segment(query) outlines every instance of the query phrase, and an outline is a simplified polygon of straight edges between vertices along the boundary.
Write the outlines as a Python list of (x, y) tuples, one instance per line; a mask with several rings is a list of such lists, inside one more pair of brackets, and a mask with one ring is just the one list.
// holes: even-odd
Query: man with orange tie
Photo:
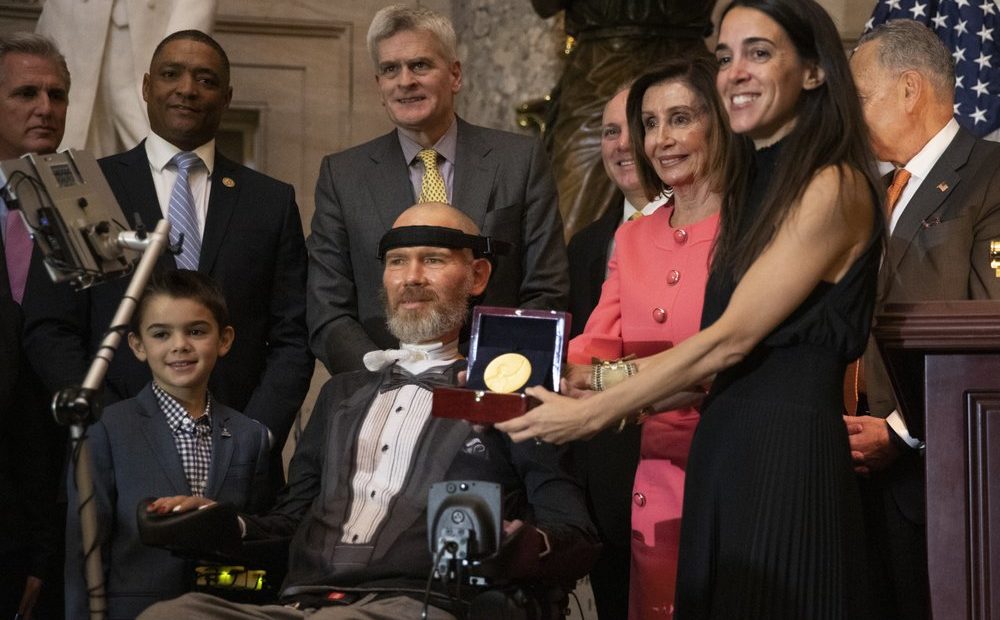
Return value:
[[(1000, 240), (1000, 144), (980, 140), (959, 126), (954, 117), (955, 76), (952, 56), (933, 32), (919, 22), (896, 19), (863, 36), (850, 61), (876, 157), (895, 166), (887, 193), (888, 244), (879, 277), (879, 306), (888, 303), (972, 299), (1000, 299), (1000, 278), (990, 266), (990, 241)], [(873, 542), (871, 552), (877, 574), (887, 581), (879, 596), (886, 607), (880, 617), (916, 619), (929, 617), (924, 498), (923, 438), (912, 437), (899, 411), (884, 367), (872, 341), (864, 356), (861, 390), (869, 415), (845, 416), (853, 459), (859, 473), (869, 476), (872, 498), (870, 509)]]
[(375, 13), (366, 40), (375, 68), (378, 91), (394, 130), (369, 142), (324, 158), (316, 190), (316, 207), (310, 239), (307, 311), (311, 349), (332, 373), (363, 369), (362, 356), (371, 350), (397, 347), (398, 341), (388, 332), (379, 293), (381, 266), (371, 249), (403, 211), (415, 203), (435, 201), (456, 205), (488, 236), (512, 244), (516, 250), (497, 259), (483, 304), (564, 310), (568, 299), (567, 261), (555, 189), (546, 154), (537, 140), (470, 124), (455, 115), (455, 97), (463, 83), (453, 26), (447, 18), (426, 8), (392, 5)]
[[(61, 608), (60, 558), (56, 558), (60, 525), (56, 502), (58, 484), (62, 466), (64, 434), (47, 413), (47, 395), (24, 355), (21, 338), (26, 285), (33, 244), (23, 220), (17, 212), (9, 210), (0, 192), (0, 428), (0, 601), (0, 617), (37, 615), (47, 617)], [(63, 137), (71, 78), (64, 58), (53, 43), (40, 35), (23, 33), (0, 36), (0, 161), (17, 158), (27, 153), (54, 153)]]

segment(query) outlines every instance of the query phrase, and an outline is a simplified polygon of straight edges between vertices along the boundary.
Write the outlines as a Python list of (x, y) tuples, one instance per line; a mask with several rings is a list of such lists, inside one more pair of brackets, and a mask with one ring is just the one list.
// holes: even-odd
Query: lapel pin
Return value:
[(941, 182), (936, 186), (937, 188), (940, 192), (944, 192), (948, 190), (949, 186), (946, 182)]
[(221, 437), (224, 438), (229, 438), (232, 436), (231, 434), (225, 426), (223, 426), (221, 430)]
[(228, 188), (233, 188), (236, 184), (235, 180), (230, 177), (223, 177), (222, 180), (223, 185)]

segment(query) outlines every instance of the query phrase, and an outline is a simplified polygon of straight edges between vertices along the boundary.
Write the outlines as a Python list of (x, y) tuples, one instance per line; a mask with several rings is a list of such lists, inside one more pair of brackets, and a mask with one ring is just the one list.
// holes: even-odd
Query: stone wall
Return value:
[(544, 97), (553, 87), (561, 71), (564, 42), (561, 15), (543, 20), (533, 10), (528, 0), (452, 0), (451, 10), (459, 40), (459, 55), (463, 60), (464, 85), (458, 101), (459, 113), (469, 122), (514, 131), (528, 131), (517, 126), (515, 108), (527, 100)]

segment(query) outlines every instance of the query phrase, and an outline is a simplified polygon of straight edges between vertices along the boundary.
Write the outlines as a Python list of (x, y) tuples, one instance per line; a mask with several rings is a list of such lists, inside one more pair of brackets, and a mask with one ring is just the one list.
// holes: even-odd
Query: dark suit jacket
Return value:
[[(139, 502), (146, 498), (191, 494), (172, 432), (148, 384), (135, 398), (117, 403), (106, 410), (101, 420), (88, 429), (88, 445), (92, 455), (99, 540), (102, 546), (109, 619), (133, 618), (154, 602), (178, 596), (186, 592), (187, 564), (166, 550), (144, 546), (139, 540), (136, 512)], [(218, 501), (231, 503), (243, 510), (262, 509), (256, 491), (262, 488), (269, 460), (267, 431), (264, 426), (212, 399), (212, 460), (205, 496)], [(80, 517), (72, 507), (67, 515), (66, 594), (66, 618), (86, 618), (88, 600), (80, 538)], [(78, 501), (72, 466), (67, 483), (70, 506), (75, 507)]]
[(595, 539), (578, 484), (565, 473), (565, 448), (530, 442), (512, 443), (507, 436), (491, 429), (479, 435), (464, 421), (430, 417), (415, 450), (407, 479), (370, 546), (340, 543), (341, 529), (350, 507), (355, 445), (370, 404), (390, 367), (379, 373), (361, 372), (339, 374), (325, 384), (290, 465), (289, 480), (276, 508), (261, 517), (247, 517), (247, 539), (294, 535), (290, 549), (289, 569), (284, 588), (311, 584), (346, 587), (363, 587), (376, 583), (423, 587), (432, 563), (428, 546), (426, 503), (430, 484), (440, 481), (470, 479), (502, 483), (505, 495), (505, 519), (519, 517), (547, 531), (552, 553), (523, 568), (525, 578), (576, 579), (588, 571), (595, 555)]
[(6, 266), (5, 246), (0, 235), (0, 409), (4, 414), (0, 421), (5, 425), (13, 419), (7, 417), (13, 409), (13, 390), (17, 380), (17, 374), (20, 362), (22, 317), (20, 308), (13, 298), (9, 284), (9, 277)]
[(3, 243), (0, 239), (0, 550), (0, 557), (19, 557), (28, 574), (48, 580), (55, 575), (62, 558), (55, 558), (56, 541), (63, 525), (56, 506), (59, 483), (63, 472), (64, 430), (57, 426), (48, 411), (48, 395), (24, 355), (21, 337), (23, 322), (22, 308), (13, 298), (10, 290)]
[[(907, 205), (888, 241), (882, 269), (879, 275), (879, 306), (888, 303), (972, 299), (1000, 299), (1000, 280), (990, 267), (989, 248), (990, 240), (1000, 240), (1000, 144), (977, 139), (961, 128)], [(872, 340), (864, 356), (869, 406), (873, 415), (884, 417), (897, 407), (884, 366)], [(911, 521), (923, 523), (923, 492), (922, 477), (906, 476), (892, 489), (900, 509)], [(919, 459), (905, 459), (904, 462), (923, 467)]]
[[(209, 386), (215, 398), (265, 424), (275, 436), (279, 451), (307, 391), (313, 370), (313, 360), (308, 350), (305, 317), (306, 257), (301, 223), (292, 187), (237, 164), (216, 153), (199, 270), (215, 278), (225, 294), (236, 336), (231, 352), (217, 363)], [(32, 301), (26, 304), (26, 345), (32, 363), (52, 391), (80, 382), (99, 343), (111, 321), (128, 283), (125, 278), (76, 293), (65, 285), (52, 285), (40, 269), (33, 269), (29, 284)], [(124, 213), (131, 220), (136, 212), (149, 229), (162, 217), (143, 143), (130, 151), (100, 160), (101, 167)], [(105, 396), (108, 403), (136, 395), (151, 378), (148, 368), (126, 350), (119, 350), (107, 374)], [(163, 255), (158, 264), (159, 269), (175, 268), (173, 257)]]
[(567, 247), (570, 284), (569, 310), (572, 315), (571, 339), (583, 332), (590, 315), (599, 301), (603, 283), (606, 278), (608, 259), (608, 248), (621, 222), (624, 209), (624, 198), (621, 192), (617, 192), (608, 207), (600, 217), (573, 236)]
[[(309, 252), (308, 319), (311, 349), (332, 373), (363, 369), (362, 358), (367, 351), (398, 346), (387, 330), (380, 296), (382, 266), (375, 256), (379, 240), (403, 211), (416, 202), (396, 131), (323, 159), (316, 190), (316, 210), (308, 243)], [(452, 203), (475, 221), (483, 233), (513, 244), (512, 253), (500, 257), (483, 303), (492, 305), (564, 310), (568, 295), (567, 263), (555, 188), (546, 156), (539, 143), (531, 138), (470, 125), (459, 118)]]

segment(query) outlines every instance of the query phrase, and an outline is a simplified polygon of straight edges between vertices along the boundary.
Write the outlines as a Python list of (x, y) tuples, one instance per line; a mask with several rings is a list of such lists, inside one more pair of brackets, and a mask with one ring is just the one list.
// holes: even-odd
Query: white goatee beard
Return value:
[(414, 344), (439, 340), (444, 335), (461, 328), (464, 324), (468, 315), (469, 299), (473, 279), (471, 273), (469, 279), (457, 290), (445, 298), (438, 296), (434, 303), (421, 312), (402, 311), (390, 307), (383, 289), (382, 294), (387, 318), (386, 323), (391, 334), (401, 342)]

